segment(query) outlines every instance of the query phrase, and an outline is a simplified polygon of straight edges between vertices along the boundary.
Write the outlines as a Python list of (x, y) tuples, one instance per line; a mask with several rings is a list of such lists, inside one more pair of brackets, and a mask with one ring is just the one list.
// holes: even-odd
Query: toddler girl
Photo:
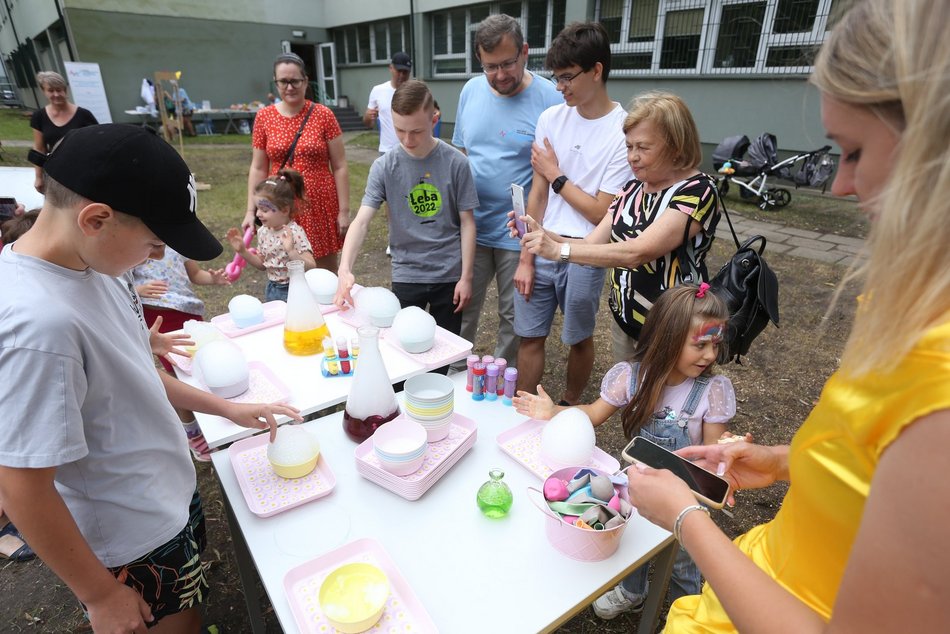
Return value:
[(302, 175), (294, 169), (283, 168), (276, 175), (259, 183), (254, 190), (256, 198), (256, 216), (261, 225), (257, 232), (258, 254), (251, 252), (244, 243), (238, 228), (230, 228), (226, 236), (232, 248), (254, 267), (267, 273), (268, 281), (265, 292), (265, 301), (287, 300), (289, 281), (287, 262), (291, 260), (302, 260), (306, 271), (316, 267), (311, 246), (302, 227), (293, 221), (296, 201), (304, 198), (304, 181)]
[[(201, 269), (195, 261), (187, 259), (166, 245), (164, 255), (161, 259), (150, 259), (132, 269), (132, 273), (135, 286), (143, 305), (143, 316), (153, 335), (149, 342), (166, 372), (172, 373), (172, 367), (166, 356), (176, 343), (187, 344), (188, 340), (180, 336), (156, 337), (157, 334), (181, 330), (186, 320), (203, 320), (204, 302), (195, 294), (192, 285), (225, 285), (230, 283), (223, 269)], [(210, 461), (210, 452), (192, 412), (185, 410), (177, 410), (187, 433), (193, 456), (200, 461)]]
[[(726, 305), (704, 283), (699, 286), (683, 285), (666, 290), (654, 304), (647, 316), (632, 361), (619, 363), (609, 370), (602, 381), (600, 398), (592, 404), (575, 406), (587, 413), (595, 427), (600, 425), (619, 409), (623, 408), (621, 420), (626, 438), (638, 434), (672, 451), (691, 445), (716, 443), (735, 414), (736, 406), (732, 384), (727, 377), (710, 373), (718, 357), (722, 334), (729, 315)], [(603, 619), (611, 619), (625, 612), (641, 610), (647, 591), (648, 565), (644, 565), (622, 580), (620, 584), (597, 599), (593, 605), (595, 613)], [(684, 548), (680, 548), (673, 569), (670, 591), (672, 599), (700, 592), (700, 573)], [(520, 390), (513, 402), (518, 412), (545, 421), (566, 407), (555, 405), (539, 384), (537, 396)]]

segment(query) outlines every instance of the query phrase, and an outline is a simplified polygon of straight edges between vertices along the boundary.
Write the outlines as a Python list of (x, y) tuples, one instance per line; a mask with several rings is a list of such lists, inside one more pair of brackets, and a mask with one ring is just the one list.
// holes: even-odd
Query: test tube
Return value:
[(484, 384), (485, 400), (493, 401), (497, 399), (497, 392), (496, 388), (499, 374), (499, 369), (497, 365), (493, 363), (491, 363), (486, 366), (486, 372)]
[(358, 336), (351, 339), (349, 351), (350, 359), (351, 370), (355, 373), (356, 369), (360, 350), (359, 340)]
[(325, 337), (323, 341), (323, 348), (325, 352), (326, 367), (328, 374), (334, 376), (338, 375), (340, 371), (340, 367), (337, 356), (335, 352), (332, 340), (330, 337)]
[(472, 396), (473, 400), (480, 401), (485, 399), (485, 385), (486, 365), (480, 362), (478, 362), (473, 365), (472, 372), (473, 376), (472, 387), (473, 385)]
[(485, 355), (481, 358), (481, 362), (487, 366), (488, 364), (493, 363), (495, 362), (495, 358), (493, 356), (489, 355)]
[(347, 342), (346, 338), (341, 336), (337, 338), (336, 342), (337, 346), (337, 352), (339, 359), (341, 370), (344, 375), (347, 375), (351, 373), (351, 363), (349, 359), (349, 353), (347, 347)]
[(515, 368), (506, 368), (504, 375), (504, 394), (502, 398), (503, 403), (510, 406), (513, 404), (512, 400), (515, 394), (518, 375), (518, 370)]
[(498, 372), (496, 392), (497, 396), (504, 396), (504, 377), (507, 366), (507, 361), (503, 358), (496, 358), (494, 362), (498, 368)]
[(466, 360), (467, 367), (466, 388), (467, 391), (472, 392), (473, 390), (473, 368), (475, 363), (479, 362), (479, 355), (469, 355)]

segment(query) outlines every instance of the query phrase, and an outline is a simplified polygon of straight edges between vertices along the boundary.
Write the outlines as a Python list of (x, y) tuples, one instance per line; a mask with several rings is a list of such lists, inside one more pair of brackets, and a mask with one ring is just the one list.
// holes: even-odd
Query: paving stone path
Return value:
[[(790, 227), (778, 223), (768, 222), (746, 218), (731, 210), (730, 216), (733, 220), (733, 225), (741, 242), (752, 235), (763, 235), (767, 241), (767, 252), (772, 253), (786, 253), (793, 256), (849, 266), (862, 251), (864, 243), (863, 239), (822, 233)], [(717, 228), (718, 237), (730, 238), (728, 224), (722, 221)]]

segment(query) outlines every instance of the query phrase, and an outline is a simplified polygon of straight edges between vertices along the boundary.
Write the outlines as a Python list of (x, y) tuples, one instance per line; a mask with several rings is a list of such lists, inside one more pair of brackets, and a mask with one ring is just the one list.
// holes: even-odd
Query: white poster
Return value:
[(70, 62), (67, 60), (64, 64), (73, 100), (76, 104), (90, 110), (99, 123), (112, 123), (111, 115), (99, 66), (97, 63)]

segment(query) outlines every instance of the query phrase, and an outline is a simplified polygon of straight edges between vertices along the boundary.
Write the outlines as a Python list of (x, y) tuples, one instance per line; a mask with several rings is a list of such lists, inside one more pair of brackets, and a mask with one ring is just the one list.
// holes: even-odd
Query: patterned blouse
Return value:
[(281, 240), (281, 236), (285, 229), (289, 229), (293, 235), (295, 248), (299, 253), (312, 251), (310, 243), (302, 227), (291, 220), (286, 226), (276, 231), (263, 226), (257, 229), (258, 252), (265, 266), (268, 280), (276, 283), (285, 284), (289, 282), (289, 277), (287, 266), (289, 258)]
[[(614, 200), (608, 212), (613, 216), (610, 242), (620, 242), (637, 238), (663, 213), (672, 211), (684, 213), (701, 224), (702, 230), (691, 240), (688, 248), (700, 278), (696, 283), (709, 280), (704, 258), (712, 243), (720, 215), (716, 185), (711, 177), (699, 173), (658, 192), (646, 193), (642, 182), (635, 179), (628, 182)], [(632, 269), (620, 266), (612, 268), (609, 305), (615, 320), (630, 337), (637, 339), (646, 316), (653, 303), (663, 291), (682, 282), (681, 266), (675, 251)]]

